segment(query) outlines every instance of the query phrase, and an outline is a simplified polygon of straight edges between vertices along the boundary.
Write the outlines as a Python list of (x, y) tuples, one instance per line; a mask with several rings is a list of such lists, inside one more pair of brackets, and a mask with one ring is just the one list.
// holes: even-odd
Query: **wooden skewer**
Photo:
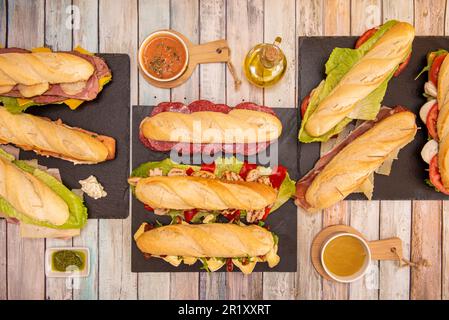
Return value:
[(338, 192), (339, 192), (342, 197), (345, 197), (343, 193), (336, 187), (335, 187)]

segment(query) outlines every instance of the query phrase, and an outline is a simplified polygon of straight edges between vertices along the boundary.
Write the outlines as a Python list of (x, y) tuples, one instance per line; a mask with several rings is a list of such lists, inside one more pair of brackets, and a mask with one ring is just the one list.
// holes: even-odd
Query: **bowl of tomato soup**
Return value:
[(166, 82), (174, 80), (180, 77), (185, 71), (187, 69), (189, 57), (187, 45), (183, 39), (175, 33), (170, 31), (162, 30), (150, 34), (142, 43), (139, 50), (139, 66), (146, 76), (154, 80)]

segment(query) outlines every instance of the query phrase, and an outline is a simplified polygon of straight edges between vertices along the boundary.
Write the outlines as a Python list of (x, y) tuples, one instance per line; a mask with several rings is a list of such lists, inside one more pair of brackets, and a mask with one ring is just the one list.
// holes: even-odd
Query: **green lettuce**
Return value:
[[(24, 104), (20, 105), (18, 102), (17, 98), (0, 96), (0, 104), (1, 104), (11, 113), (16, 114), (21, 113), (27, 109), (28, 108), (34, 106), (40, 106), (44, 104), (42, 104), (36, 103), (32, 101), (30, 101)], [(60, 103), (53, 103), (56, 104), (60, 104), (63, 102), (58, 102)]]
[[(142, 164), (132, 171), (131, 177), (136, 177), (145, 178), (149, 176), (149, 169), (160, 168), (165, 176), (171, 169), (176, 168), (185, 170), (190, 168), (195, 171), (201, 170), (201, 166), (179, 164), (168, 158), (164, 160), (156, 162), (149, 162)], [(296, 190), (295, 183), (290, 177), (287, 172), (286, 176), (279, 189), (276, 201), (270, 211), (270, 213), (278, 209), (294, 195)], [(234, 157), (228, 158), (217, 158), (215, 161), (215, 175), (220, 178), (225, 171), (230, 171), (238, 174), (243, 166), (243, 162)], [(177, 216), (182, 214), (182, 212), (178, 210), (172, 210), (168, 213), (173, 219)], [(194, 218), (195, 221), (205, 216), (203, 213), (202, 215)], [(211, 215), (211, 212), (207, 213)], [(202, 212), (197, 213), (201, 214)]]
[(435, 51), (428, 54), (427, 59), (427, 65), (421, 71), (417, 76), (415, 79), (416, 80), (423, 74), (426, 72), (430, 71), (432, 65), (435, 58), (441, 55), (449, 53), (447, 52), (449, 51), (442, 49)]
[[(325, 66), (326, 78), (316, 89), (312, 96), (308, 107), (301, 123), (301, 127), (299, 133), (299, 140), (306, 143), (327, 141), (333, 136), (341, 132), (347, 124), (349, 124), (353, 119), (348, 117), (344, 119), (331, 130), (322, 136), (317, 137), (313, 137), (307, 134), (304, 127), (310, 117), (315, 111), (320, 103), (331, 93), (341, 80), (351, 69), (374, 45), (382, 36), (397, 23), (394, 19), (383, 24), (376, 33), (367, 41), (357, 49), (343, 48), (335, 48), (331, 54)], [(354, 110), (357, 114), (357, 119), (368, 120), (374, 119), (379, 110), (389, 82), (395, 72), (393, 72), (380, 86), (364, 99), (358, 102)]]
[(72, 192), (54, 177), (41, 170), (34, 167), (23, 161), (17, 160), (11, 155), (1, 149), (0, 150), (0, 156), (6, 159), (16, 166), (21, 170), (30, 174), (45, 184), (54, 192), (65, 201), (69, 209), (70, 214), (68, 220), (63, 225), (59, 226), (54, 225), (48, 222), (36, 220), (18, 211), (4, 198), (0, 196), (0, 211), (11, 218), (15, 218), (25, 223), (40, 226), (56, 229), (80, 229), (87, 223), (87, 208), (85, 207), (82, 199)]

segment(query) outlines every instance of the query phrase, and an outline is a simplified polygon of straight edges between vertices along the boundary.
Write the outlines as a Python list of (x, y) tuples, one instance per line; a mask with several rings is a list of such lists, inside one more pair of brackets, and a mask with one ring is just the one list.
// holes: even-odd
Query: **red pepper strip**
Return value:
[(230, 214), (227, 214), (223, 215), (225, 218), (232, 222), (233, 221), (237, 219), (237, 218), (240, 217), (240, 213), (241, 214), (240, 210), (237, 210)]
[(398, 77), (405, 69), (409, 63), (411, 59), (411, 52), (404, 62), (401, 63), (398, 68), (394, 74), (394, 77)]
[(184, 211), (184, 215), (185, 221), (189, 223), (197, 213), (199, 211), (196, 209), (191, 209), (193, 210), (188, 210)]
[(194, 170), (190, 167), (186, 170), (186, 174), (189, 176), (191, 176), (193, 174)]
[(213, 173), (215, 173), (215, 162), (211, 162), (213, 163), (206, 164), (202, 164), (201, 166), (201, 170), (203, 171), (207, 171)]
[(270, 213), (271, 209), (272, 208), (266, 207), (265, 210), (264, 217), (263, 215), (262, 221), (265, 221)]
[(233, 268), (234, 266), (231, 258), (228, 258), (226, 261), (226, 269), (228, 272), (232, 272), (233, 270)]
[(245, 181), (248, 174), (251, 170), (256, 169), (258, 165), (256, 164), (251, 164), (245, 161), (244, 161), (243, 165), (239, 173), (239, 174)]
[(287, 169), (285, 167), (281, 166), (278, 166), (273, 169), (273, 173), (269, 176), (270, 181), (274, 189), (279, 189), (283, 182), (285, 178), (287, 173)]
[(155, 210), (153, 208), (146, 204), (144, 204), (144, 209), (148, 210), (148, 211), (152, 212)]

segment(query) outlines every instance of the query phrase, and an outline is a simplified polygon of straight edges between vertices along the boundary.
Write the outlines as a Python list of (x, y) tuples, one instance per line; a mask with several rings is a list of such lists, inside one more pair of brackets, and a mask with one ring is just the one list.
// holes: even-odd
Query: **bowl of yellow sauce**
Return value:
[(371, 253), (368, 243), (360, 236), (350, 233), (337, 233), (328, 238), (323, 244), (321, 251), (321, 263), (326, 273), (335, 281), (346, 283), (353, 282), (363, 277), (367, 272), (369, 268), (371, 259)]

